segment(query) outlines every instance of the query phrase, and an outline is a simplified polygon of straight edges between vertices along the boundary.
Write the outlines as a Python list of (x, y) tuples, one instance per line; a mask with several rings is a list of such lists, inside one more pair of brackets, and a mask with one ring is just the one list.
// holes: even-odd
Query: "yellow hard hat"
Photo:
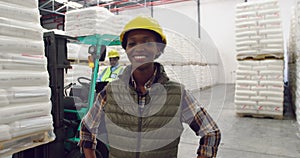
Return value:
[(119, 51), (112, 49), (114, 50), (109, 51), (108, 54), (108, 58), (120, 57), (120, 56), (118, 52)]
[(153, 31), (158, 34), (161, 38), (162, 42), (165, 44), (167, 43), (166, 38), (161, 27), (158, 22), (154, 19), (150, 17), (146, 16), (137, 16), (137, 17), (128, 22), (125, 26), (123, 30), (120, 35), (120, 40), (124, 49), (126, 48), (126, 39), (124, 39), (125, 34), (130, 31), (132, 30), (139, 29), (143, 29)]

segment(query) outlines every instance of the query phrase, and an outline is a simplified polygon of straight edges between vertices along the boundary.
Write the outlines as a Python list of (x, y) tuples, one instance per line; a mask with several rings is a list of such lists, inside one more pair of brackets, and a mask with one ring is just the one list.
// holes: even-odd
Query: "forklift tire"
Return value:
[[(70, 152), (68, 154), (66, 158), (85, 158), (84, 153), (81, 153), (79, 149), (77, 148), (75, 149), (74, 149)], [(96, 152), (96, 158), (103, 158), (101, 154), (97, 149)]]

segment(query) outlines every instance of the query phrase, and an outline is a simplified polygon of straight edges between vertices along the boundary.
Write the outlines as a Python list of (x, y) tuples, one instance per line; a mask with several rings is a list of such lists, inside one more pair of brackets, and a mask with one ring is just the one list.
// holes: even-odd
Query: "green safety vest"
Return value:
[(104, 73), (104, 74), (101, 79), (101, 81), (106, 81), (110, 82), (116, 79), (121, 72), (122, 72), (123, 68), (122, 66), (118, 66), (117, 69), (115, 69), (112, 73), (111, 68), (112, 67), (109, 67), (105, 68)]

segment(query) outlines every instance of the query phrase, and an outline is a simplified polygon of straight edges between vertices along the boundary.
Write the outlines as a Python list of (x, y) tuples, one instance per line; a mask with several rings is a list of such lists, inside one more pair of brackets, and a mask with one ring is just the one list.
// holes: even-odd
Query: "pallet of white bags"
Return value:
[(242, 117), (246, 117), (261, 118), (265, 118), (282, 120), (284, 119), (283, 115), (277, 114), (279, 115), (273, 114), (266, 114), (250, 113), (236, 113), (237, 116)]
[(282, 59), (283, 61), (284, 57), (284, 54), (282, 53), (270, 53), (262, 54), (244, 53), (246, 54), (242, 53), (244, 54), (239, 54), (236, 56), (237, 60), (259, 60), (274, 59)]
[(52, 130), (50, 131), (42, 131), (26, 135), (18, 137), (13, 138), (9, 140), (1, 141), (0, 144), (0, 157), (3, 157), (11, 155), (15, 153), (39, 146), (50, 142), (54, 140), (55, 138), (55, 137)]

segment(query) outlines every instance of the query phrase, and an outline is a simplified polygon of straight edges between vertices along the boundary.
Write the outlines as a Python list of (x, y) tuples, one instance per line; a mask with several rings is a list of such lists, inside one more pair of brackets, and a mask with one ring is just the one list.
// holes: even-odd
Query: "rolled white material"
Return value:
[(269, 91), (260, 91), (259, 94), (260, 96), (264, 96), (279, 97), (283, 97), (283, 92), (279, 92)]
[(236, 27), (240, 27), (249, 26), (255, 26), (256, 25), (256, 21), (247, 21), (245, 22), (240, 22), (236, 24)]
[(267, 96), (267, 100), (269, 101), (276, 102), (283, 103), (284, 99), (282, 98), (277, 97)]
[(37, 9), (36, 8), (32, 8), (20, 7), (19, 5), (15, 5), (10, 3), (2, 2), (0, 2), (0, 13), (1, 17), (10, 18), (8, 19), (13, 19), (21, 21), (30, 22), (35, 22), (39, 23), (40, 19), (39, 18), (39, 13)]
[(265, 101), (261, 101), (260, 100), (259, 105), (264, 106), (272, 106), (277, 107), (275, 106), (279, 107), (282, 107), (283, 102), (279, 102)]
[(238, 68), (236, 69), (241, 70), (252, 70), (252, 67), (247, 65), (238, 65)]
[(23, 7), (35, 9), (38, 8), (38, 1), (34, 0), (28, 0), (24, 1), (16, 0), (2, 0), (0, 1), (6, 2), (12, 4), (19, 5)]
[(251, 50), (247, 50), (239, 51), (239, 55), (247, 54), (248, 56), (249, 53), (254, 54), (258, 54), (259, 51), (255, 49), (249, 49)]
[(274, 8), (276, 9), (270, 9), (262, 10), (258, 10), (257, 14), (258, 12), (258, 15), (272, 14), (277, 14), (281, 11), (280, 10), (279, 8)]
[(236, 33), (236, 37), (250, 36), (254, 36), (257, 35), (257, 31), (247, 31), (243, 32), (240, 32)]
[[(39, 25), (41, 24), (33, 21), (21, 21), (14, 19), (7, 18), (3, 17), (0, 17), (0, 23), (3, 24), (8, 25), (14, 27), (20, 27), (25, 28), (30, 30), (34, 29), (32, 30), (40, 30), (41, 32), (42, 28), (41, 25)], [(24, 35), (22, 34), (16, 34), (14, 33), (15, 36), (20, 37), (24, 37)], [(2, 30), (3, 34), (4, 35), (9, 36), (8, 34), (3, 31)], [(30, 37), (33, 35), (28, 36)]]
[(16, 105), (9, 107), (1, 107), (0, 110), (1, 115), (0, 116), (0, 124), (3, 124), (12, 122), (28, 118), (41, 116), (50, 115), (52, 106), (51, 102), (45, 102), (47, 103), (40, 102), (42, 103), (36, 103), (24, 104), (26, 103)]
[(260, 85), (264, 85), (269, 86), (267, 85), (278, 86), (282, 86), (283, 85), (283, 81), (279, 81), (273, 80), (275, 81), (260, 81)]
[(44, 43), (42, 40), (38, 41), (32, 40), (28, 40), (20, 38), (5, 36), (1, 36), (0, 34), (0, 48), (1, 52), (9, 54), (10, 53), (20, 54), (37, 55), (44, 55)]
[(248, 12), (243, 12), (236, 14), (236, 17), (241, 17), (250, 16), (254, 16), (255, 17), (256, 16), (256, 12), (254, 11), (250, 11)]
[(9, 104), (8, 96), (8, 92), (4, 89), (0, 89), (0, 107), (3, 106), (5, 106)]
[(260, 35), (267, 34), (278, 34), (282, 35), (282, 30), (278, 28), (279, 29), (260, 29), (259, 32)]
[(241, 95), (252, 96), (256, 96), (257, 94), (257, 92), (256, 91), (248, 90), (249, 91), (245, 90), (239, 90), (238, 92), (237, 90), (235, 94), (237, 95)]
[(239, 65), (243, 65), (256, 66), (260, 66), (260, 62), (259, 61), (251, 60), (242, 60), (244, 61), (239, 61), (238, 63)]
[(6, 88), (14, 86), (48, 86), (49, 82), (49, 75), (47, 71), (43, 72), (25, 71), (19, 72), (21, 71), (0, 71), (0, 87), (5, 88), (6, 86)]
[(236, 85), (236, 91), (243, 90), (247, 90), (245, 91), (250, 90), (251, 86), (249, 85)]
[(13, 137), (17, 137), (19, 136), (37, 132), (42, 131), (52, 130), (53, 129), (52, 125), (53, 123), (51, 114), (46, 116), (37, 117), (25, 119), (13, 122), (9, 124), (10, 128), (10, 132), (12, 136)]
[(260, 75), (282, 75), (283, 74), (283, 70), (282, 67), (279, 67), (280, 69), (267, 70), (267, 66), (265, 69), (260, 71), (260, 73), (259, 71)]
[(237, 24), (244, 23), (242, 22), (256, 21), (260, 19), (259, 17), (239, 17), (241, 18), (236, 18), (235, 21)]
[[(256, 65), (258, 66), (253, 66), (252, 69), (256, 71), (259, 71), (260, 76), (262, 73), (260, 72), (263, 71), (265, 71), (267, 69), (267, 65)], [(260, 70), (261, 70), (261, 71), (260, 71)]]
[(259, 25), (272, 24), (281, 24), (281, 20), (279, 19), (264, 19), (259, 21), (258, 20)]
[(12, 137), (10, 133), (10, 127), (7, 125), (0, 125), (0, 134), (1, 132), (0, 139), (0, 143), (2, 141), (11, 139)]
[(278, 49), (282, 49), (282, 44), (267, 44), (267, 48), (273, 48)]
[(257, 85), (255, 86), (251, 86), (251, 90), (256, 91), (261, 91), (268, 90), (267, 87), (268, 86), (262, 85)]
[(38, 86), (40, 87), (34, 86), (36, 87), (12, 87), (7, 90), (10, 95), (11, 96), (8, 96), (10, 103), (14, 103), (35, 102), (41, 102), (45, 101), (50, 100), (51, 95), (51, 91), (50, 87), (44, 87)]
[(36, 71), (47, 71), (47, 60), (45, 56), (39, 55), (13, 54), (9, 54), (1, 53), (0, 51), (0, 60), (2, 67), (3, 70), (20, 70), (20, 71), (24, 70), (31, 71), (29, 70)]
[(267, 99), (267, 97), (265, 96), (250, 96), (250, 100), (253, 101), (266, 101)]
[[(245, 46), (241, 47), (237, 47), (236, 50), (237, 51), (239, 52), (252, 50), (252, 49), (251, 46)], [(253, 52), (254, 51), (252, 51), (252, 52)]]
[(237, 72), (237, 75), (258, 75), (258, 71), (250, 70), (237, 70), (236, 74)]
[(47, 71), (47, 65), (34, 65), (22, 63), (11, 63), (6, 61), (8, 60), (4, 60), (4, 61), (0, 59), (0, 62), (2, 62), (2, 69), (5, 70), (20, 70), (37, 71)]
[(249, 41), (245, 41), (237, 42), (236, 45), (239, 46), (246, 46), (251, 45), (258, 44), (258, 41), (252, 40), (247, 40)]
[(36, 29), (25, 27), (11, 25), (4, 23), (0, 23), (0, 34), (5, 36), (16, 37), (22, 38), (35, 40), (39, 40), (43, 38), (42, 30), (41, 26), (38, 30), (36, 27)]
[(262, 39), (261, 38), (260, 43), (267, 44), (278, 44), (283, 43), (283, 39)]
[(236, 100), (249, 100), (251, 98), (249, 96), (237, 95), (235, 97)]
[(256, 105), (256, 101), (250, 101), (248, 100), (249, 101), (244, 100), (246, 101), (239, 100), (241, 101), (235, 100), (235, 104), (240, 105), (250, 105), (255, 106)]

